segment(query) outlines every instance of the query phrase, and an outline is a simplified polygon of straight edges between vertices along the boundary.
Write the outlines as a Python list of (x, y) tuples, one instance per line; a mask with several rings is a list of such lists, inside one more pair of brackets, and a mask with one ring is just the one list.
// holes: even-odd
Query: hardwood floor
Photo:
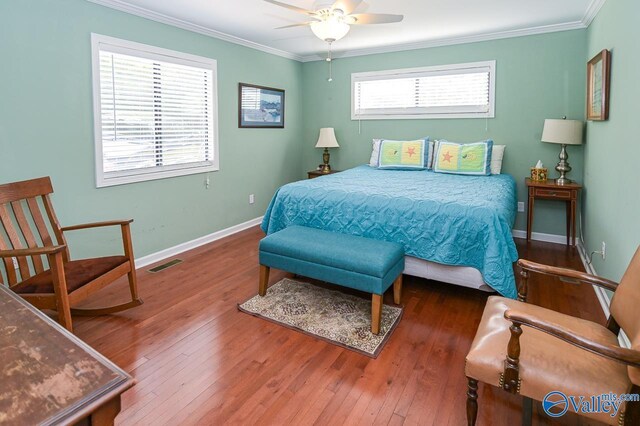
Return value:
[[(143, 306), (109, 317), (73, 318), (76, 334), (134, 376), (138, 384), (123, 395), (123, 407), (116, 424), (292, 424), (465, 425), (466, 380), (464, 376), (464, 359), (475, 333), (488, 293), (406, 276), (402, 301), (405, 307), (403, 319), (378, 358), (374, 360), (266, 321), (238, 312), (236, 305), (255, 295), (258, 288), (257, 242), (264, 234), (256, 227), (179, 256), (185, 262), (156, 274), (139, 270), (140, 293), (145, 302)], [(531, 277), (530, 301), (559, 311), (604, 323), (604, 316), (591, 288)], [(479, 388), (479, 425), (514, 425), (520, 423), (520, 398), (481, 384)], [(555, 265), (582, 268), (575, 250), (558, 245), (517, 241), (521, 257)], [(104, 304), (127, 297), (126, 284), (123, 280), (100, 293), (99, 302)], [(571, 415), (552, 422), (537, 407), (533, 424), (591, 424)], [(271, 285), (286, 275), (274, 269), (270, 281)], [(385, 296), (385, 303), (393, 302), (390, 290)]]

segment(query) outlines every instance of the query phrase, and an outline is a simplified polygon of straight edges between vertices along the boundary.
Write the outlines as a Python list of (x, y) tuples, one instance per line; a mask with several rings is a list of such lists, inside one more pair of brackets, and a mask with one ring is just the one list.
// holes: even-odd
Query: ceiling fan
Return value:
[[(332, 43), (344, 37), (349, 31), (351, 25), (364, 25), (375, 24), (394, 23), (403, 21), (404, 15), (364, 13), (353, 13), (358, 6), (362, 3), (362, 0), (338, 0), (333, 3), (322, 0), (317, 1), (314, 5), (314, 10), (309, 10), (275, 0), (265, 0), (266, 2), (289, 9), (298, 13), (303, 14), (313, 19), (308, 21), (276, 28), (277, 29), (283, 29), (302, 26), (309, 26), (314, 34), (322, 40), (328, 43), (328, 56), (326, 59), (331, 66), (331, 47)], [(329, 81), (332, 81), (330, 69)]]

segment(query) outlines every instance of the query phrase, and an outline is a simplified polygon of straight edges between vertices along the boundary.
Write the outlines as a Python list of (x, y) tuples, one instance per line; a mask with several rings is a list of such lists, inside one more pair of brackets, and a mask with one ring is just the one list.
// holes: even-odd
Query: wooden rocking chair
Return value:
[[(11, 289), (39, 309), (57, 310), (59, 323), (72, 332), (71, 314), (82, 315), (103, 315), (121, 311), (138, 306), (143, 303), (138, 294), (130, 230), (131, 220), (101, 222), (65, 227), (61, 227), (57, 219), (49, 195), (54, 191), (49, 177), (0, 185), (0, 266), (0, 286), (4, 274)], [(124, 255), (77, 260), (71, 260), (64, 233), (70, 231), (107, 226), (121, 226)], [(125, 274), (128, 274), (131, 301), (115, 306), (92, 309), (74, 309), (70, 307), (106, 286)]]

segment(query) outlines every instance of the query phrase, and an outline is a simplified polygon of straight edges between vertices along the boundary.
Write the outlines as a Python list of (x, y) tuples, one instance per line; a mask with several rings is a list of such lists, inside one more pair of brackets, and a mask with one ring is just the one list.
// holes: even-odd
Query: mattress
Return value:
[(511, 232), (515, 219), (517, 207), (515, 180), (510, 175), (470, 176), (445, 174), (425, 171), (378, 170), (365, 165), (342, 172), (285, 185), (277, 190), (267, 210), (261, 226), (265, 233), (270, 234), (292, 225), (299, 225), (401, 243), (405, 248), (406, 255), (445, 265), (472, 267), (480, 272), (485, 283), (506, 297), (515, 298), (517, 294), (513, 266), (518, 256)]

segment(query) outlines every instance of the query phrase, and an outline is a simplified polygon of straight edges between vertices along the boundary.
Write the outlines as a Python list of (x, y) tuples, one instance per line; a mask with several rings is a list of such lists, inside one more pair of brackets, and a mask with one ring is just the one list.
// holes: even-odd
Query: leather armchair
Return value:
[[(531, 400), (542, 401), (549, 392), (557, 391), (569, 396), (586, 396), (609, 394), (640, 394), (640, 317), (636, 310), (640, 305), (640, 250), (639, 246), (619, 285), (609, 280), (574, 270), (548, 266), (525, 260), (519, 260), (521, 282), (517, 300), (494, 296), (488, 299), (478, 330), (466, 359), (465, 372), (468, 379), (467, 406), (467, 425), (475, 425), (478, 408), (477, 398), (478, 380), (524, 397), (523, 424), (531, 424)], [(606, 326), (526, 303), (528, 279), (530, 272), (559, 277), (563, 280), (599, 286), (614, 292), (611, 304), (611, 315)], [(607, 424), (622, 425), (640, 424), (640, 402), (623, 402), (616, 414), (592, 412), (579, 414)], [(618, 336), (620, 329), (624, 330), (633, 345), (630, 349), (619, 347)], [(566, 403), (568, 411), (575, 412), (572, 404)]]

